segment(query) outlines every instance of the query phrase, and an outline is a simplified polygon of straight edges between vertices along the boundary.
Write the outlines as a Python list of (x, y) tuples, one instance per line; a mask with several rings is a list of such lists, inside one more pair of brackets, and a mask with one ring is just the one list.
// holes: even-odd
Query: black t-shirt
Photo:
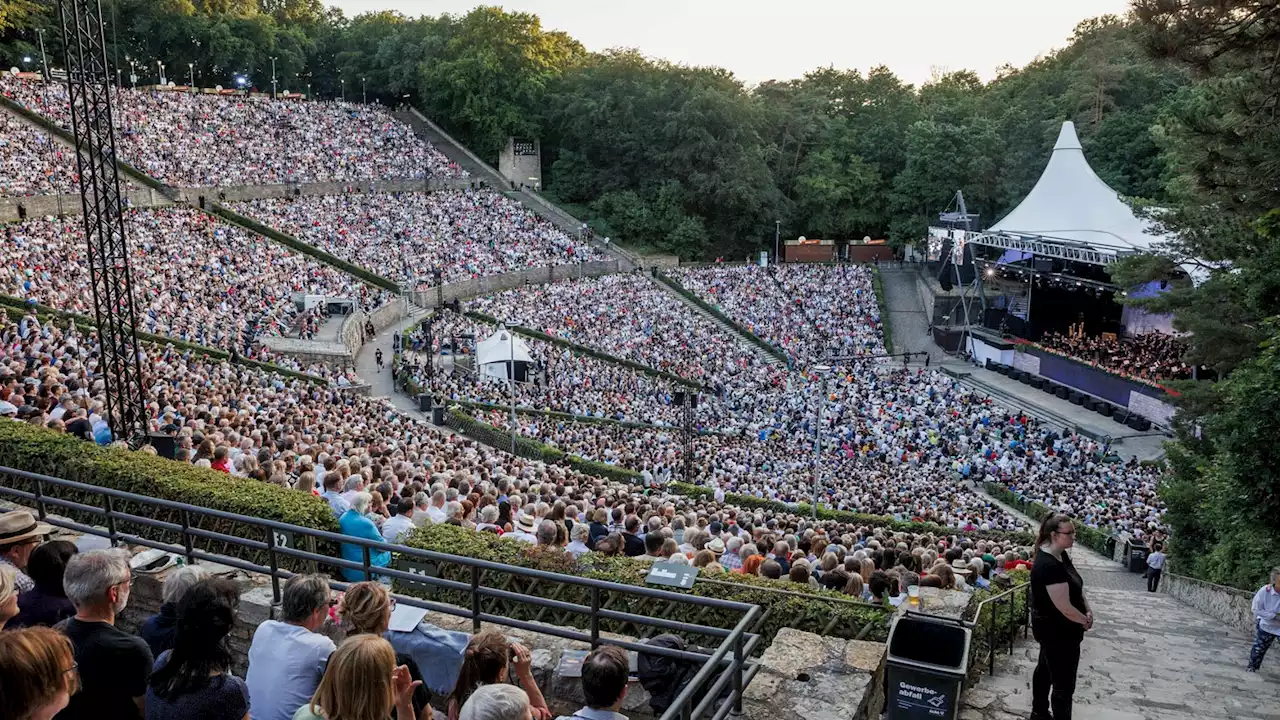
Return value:
[(1041, 548), (1036, 554), (1031, 572), (1032, 608), (1033, 622), (1040, 631), (1082, 635), (1084, 630), (1083, 626), (1068, 619), (1054, 605), (1047, 591), (1048, 586), (1064, 583), (1068, 584), (1070, 604), (1082, 614), (1088, 610), (1083, 597), (1083, 582), (1065, 550), (1060, 560)]
[(65, 632), (72, 642), (81, 683), (80, 691), (71, 696), (69, 705), (56, 716), (56, 720), (100, 720), (104, 718), (134, 720), (141, 717), (132, 698), (146, 695), (149, 676), (153, 665), (153, 656), (146, 643), (141, 639), (123, 632), (108, 624), (100, 622), (83, 622), (72, 617), (65, 625)]

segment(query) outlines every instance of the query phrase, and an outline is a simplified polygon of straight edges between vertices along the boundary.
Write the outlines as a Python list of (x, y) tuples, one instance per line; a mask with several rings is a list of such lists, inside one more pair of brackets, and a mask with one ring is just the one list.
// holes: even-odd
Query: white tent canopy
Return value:
[(486, 339), (477, 344), (477, 365), (480, 373), (504, 379), (509, 378), (508, 367), (513, 360), (518, 363), (530, 363), (534, 362), (524, 342), (504, 327), (499, 329)]
[(1049, 162), (1035, 186), (1023, 201), (987, 231), (1040, 237), (1088, 245), (1100, 250), (1112, 249), (1120, 252), (1146, 251), (1165, 238), (1153, 233), (1150, 222), (1137, 217), (1130, 206), (1094, 172), (1085, 157), (1073, 123), (1069, 121), (1063, 124)]

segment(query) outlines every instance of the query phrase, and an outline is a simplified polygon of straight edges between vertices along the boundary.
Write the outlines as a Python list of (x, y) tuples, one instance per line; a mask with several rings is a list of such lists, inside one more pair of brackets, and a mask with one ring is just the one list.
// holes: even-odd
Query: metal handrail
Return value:
[[(972, 620), (965, 623), (972, 629), (980, 625), (984, 607), (989, 604), (993, 605), (987, 621), (987, 657), (986, 661), (988, 674), (995, 675), (995, 658), (997, 646), (997, 614), (1000, 606), (1007, 606), (1011, 629), (1008, 635), (1008, 652), (1012, 654), (1018, 626), (1022, 627), (1024, 639), (1029, 625), (1031, 603), (1030, 592), (1030, 582), (1018, 585), (981, 601), (977, 606)], [(1014, 617), (1016, 606), (1015, 594), (1020, 592), (1026, 595), (1024, 616), (1020, 620)], [(970, 667), (977, 651), (977, 645), (970, 644)]]
[[(366, 580), (385, 578), (470, 594), (470, 607), (462, 607), (396, 594), (397, 603), (472, 620), (473, 632), (479, 633), (483, 622), (591, 644), (592, 648), (605, 644), (649, 654), (702, 663), (700, 670), (659, 720), (697, 720), (707, 714), (726, 685), (732, 684), (732, 694), (710, 717), (714, 720), (742, 712), (742, 692), (760, 668), (750, 657), (762, 641), (753, 630), (763, 612), (758, 605), (549, 572), (366, 539), (147, 496), (0, 466), (0, 474), (34, 482), (34, 493), (0, 483), (0, 495), (33, 504), (41, 521), (56, 527), (107, 538), (113, 546), (122, 543), (154, 548), (185, 557), (189, 564), (206, 561), (272, 578), (272, 615), (281, 602), (281, 582), (296, 574), (279, 566), (281, 557), (363, 572)], [(606, 591), (640, 596), (663, 601), (743, 613), (731, 630), (601, 608), (600, 597)], [(601, 636), (600, 619), (610, 620), (721, 639), (713, 652), (679, 651)], [(482, 570), (581, 587), (590, 591), (591, 606), (486, 587), (480, 584)], [(480, 600), (487, 597), (590, 617), (588, 632), (505, 617), (480, 611)], [(470, 583), (371, 565), (371, 552), (390, 551), (404, 558), (464, 566), (471, 569)], [(310, 538), (362, 547), (362, 562), (349, 561), (288, 546), (288, 536)], [(265, 541), (192, 527), (203, 516), (263, 529)], [(199, 549), (196, 539), (267, 552), (268, 566)], [(183, 519), (180, 524), (116, 510), (120, 502), (178, 511)], [(122, 522), (179, 534), (181, 546), (119, 531)], [(48, 486), (88, 493), (103, 500), (101, 507), (47, 495)], [(49, 514), (49, 508), (68, 509), (104, 518), (106, 529)], [(330, 580), (330, 587), (342, 591), (351, 584)], [(704, 699), (694, 708), (693, 699), (701, 693)]]

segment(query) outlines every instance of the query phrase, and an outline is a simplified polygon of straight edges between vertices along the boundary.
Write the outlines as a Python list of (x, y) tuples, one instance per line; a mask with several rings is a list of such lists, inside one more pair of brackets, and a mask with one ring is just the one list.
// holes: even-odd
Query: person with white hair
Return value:
[(591, 550), (586, 544), (589, 538), (590, 528), (588, 524), (582, 522), (578, 522), (573, 525), (570, 535), (571, 540), (565, 548), (565, 551), (571, 553), (575, 558)]
[(162, 604), (158, 613), (146, 619), (139, 629), (139, 634), (147, 643), (153, 654), (157, 657), (166, 650), (172, 649), (177, 630), (178, 617), (177, 612), (178, 603), (189, 588), (210, 575), (204, 567), (197, 565), (185, 565), (169, 571), (162, 587)]
[(128, 604), (132, 579), (128, 551), (119, 548), (80, 552), (68, 559), (63, 581), (65, 592), (76, 608), (76, 615), (64, 622), (62, 629), (72, 642), (81, 687), (58, 718), (76, 720), (102, 718), (142, 720), (147, 686), (154, 658), (145, 641), (115, 628), (116, 619)]
[(533, 720), (533, 709), (530, 704), (528, 694), (518, 686), (506, 683), (482, 685), (474, 691), (458, 712), (458, 720)]
[[(344, 535), (380, 543), (386, 542), (375, 523), (367, 517), (372, 498), (369, 492), (359, 492), (353, 496), (350, 509), (339, 520), (340, 529)], [(363, 563), (365, 555), (365, 545), (343, 542), (340, 547), (342, 559), (357, 563)], [(391, 551), (369, 548), (368, 553), (370, 567), (388, 567), (391, 559)], [(343, 578), (350, 582), (358, 582), (370, 579), (362, 568), (343, 567), (341, 571)]]

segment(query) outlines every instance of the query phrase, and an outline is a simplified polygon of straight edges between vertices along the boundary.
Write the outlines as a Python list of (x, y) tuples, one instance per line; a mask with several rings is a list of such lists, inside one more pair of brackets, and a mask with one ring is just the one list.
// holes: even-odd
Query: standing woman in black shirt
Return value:
[(1040, 646), (1039, 660), (1033, 676), (1032, 720), (1071, 720), (1072, 704), (1083, 636), (1093, 625), (1093, 615), (1083, 595), (1083, 582), (1065, 550), (1073, 547), (1076, 530), (1073, 521), (1067, 515), (1054, 513), (1047, 517), (1042, 524), (1037, 539), (1038, 548), (1031, 573), (1032, 625), (1034, 635)]

